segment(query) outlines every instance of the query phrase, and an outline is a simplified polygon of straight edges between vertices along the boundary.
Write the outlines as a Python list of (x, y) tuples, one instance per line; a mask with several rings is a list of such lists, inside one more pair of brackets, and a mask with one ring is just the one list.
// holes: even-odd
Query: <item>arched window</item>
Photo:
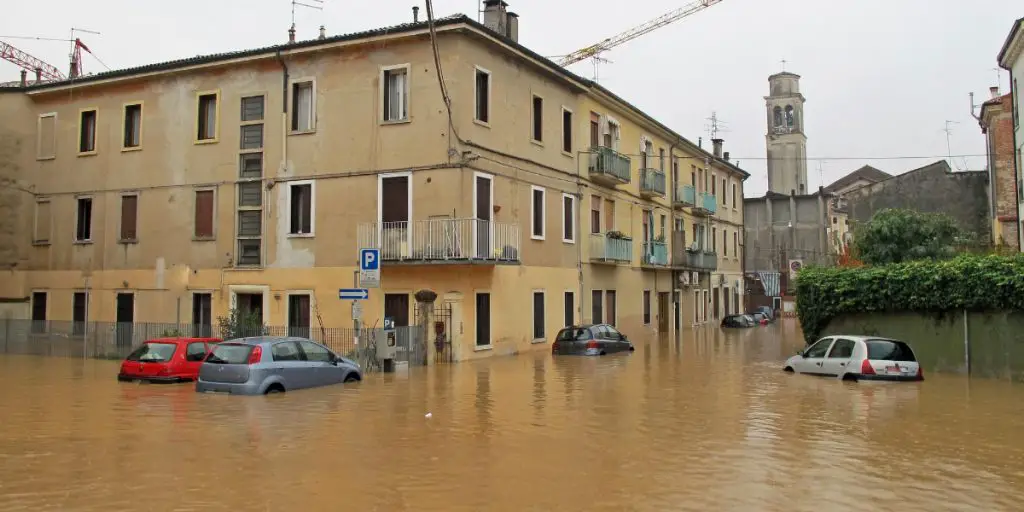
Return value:
[(783, 126), (783, 116), (782, 109), (779, 105), (774, 108), (774, 126)]
[(793, 128), (795, 124), (795, 116), (793, 107), (788, 104), (785, 110), (786, 114), (786, 127)]

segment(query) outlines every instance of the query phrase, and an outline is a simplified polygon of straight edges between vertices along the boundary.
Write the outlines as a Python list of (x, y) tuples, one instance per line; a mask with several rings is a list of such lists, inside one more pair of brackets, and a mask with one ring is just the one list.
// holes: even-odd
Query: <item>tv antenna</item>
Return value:
[(291, 20), (292, 28), (295, 29), (295, 18), (296, 6), (304, 7), (322, 11), (324, 4), (324, 0), (305, 0), (305, 2), (314, 2), (312, 3), (305, 3), (298, 0), (291, 0)]
[(728, 124), (717, 117), (717, 111), (713, 111), (710, 117), (705, 119), (710, 122), (705, 125), (705, 130), (709, 135), (709, 137), (712, 141), (718, 138), (719, 132), (728, 132)]
[(961, 124), (958, 122), (949, 120), (945, 120), (945, 127), (942, 131), (946, 133), (947, 151), (947, 158), (950, 164), (955, 167), (959, 170), (964, 170), (952, 159), (951, 144), (951, 139), (952, 129), (951, 125), (956, 124)]

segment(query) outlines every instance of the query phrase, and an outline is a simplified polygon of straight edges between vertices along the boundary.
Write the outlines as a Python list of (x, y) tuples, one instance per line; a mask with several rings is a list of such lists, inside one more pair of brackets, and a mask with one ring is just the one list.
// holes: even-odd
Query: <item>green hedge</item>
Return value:
[(807, 267), (799, 272), (797, 280), (797, 309), (805, 339), (809, 342), (815, 340), (832, 319), (843, 314), (890, 311), (943, 313), (965, 309), (973, 311), (1007, 311), (1024, 309), (1024, 255), (1005, 256), (963, 254), (953, 259), (940, 261), (925, 260), (874, 267), (846, 268)]

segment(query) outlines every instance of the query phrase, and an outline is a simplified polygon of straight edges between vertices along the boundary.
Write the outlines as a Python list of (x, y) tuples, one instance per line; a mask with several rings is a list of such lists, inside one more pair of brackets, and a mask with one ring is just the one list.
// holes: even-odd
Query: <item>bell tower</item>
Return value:
[(804, 129), (804, 109), (805, 99), (800, 92), (799, 85), (800, 76), (789, 72), (783, 72), (769, 76), (770, 95), (765, 97), (767, 113), (767, 133), (766, 137), (767, 157), (768, 191), (788, 195), (792, 192), (799, 194), (809, 194), (807, 178), (806, 145), (807, 139)]

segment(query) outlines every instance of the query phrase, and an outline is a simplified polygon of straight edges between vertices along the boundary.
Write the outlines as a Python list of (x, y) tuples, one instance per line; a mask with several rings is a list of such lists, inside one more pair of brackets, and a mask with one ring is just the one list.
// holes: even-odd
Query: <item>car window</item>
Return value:
[(167, 362), (172, 358), (176, 350), (177, 345), (173, 343), (145, 343), (127, 356), (127, 360), (131, 361), (148, 362)]
[(299, 343), (308, 361), (323, 362), (330, 362), (332, 359), (331, 354), (328, 349), (318, 344), (308, 341), (300, 341)]
[(563, 341), (584, 340), (589, 339), (589, 333), (587, 329), (575, 327), (567, 327), (560, 330), (556, 337), (556, 341)]
[(251, 345), (241, 344), (217, 344), (205, 362), (212, 364), (243, 364), (247, 363), (253, 348)]
[(621, 338), (621, 333), (613, 327), (609, 326), (605, 326), (607, 338), (612, 340), (619, 341)]
[(828, 355), (828, 358), (843, 359), (848, 359), (852, 356), (855, 345), (855, 342), (847, 339), (838, 339), (833, 345)]
[(186, 351), (186, 360), (192, 362), (201, 361), (205, 358), (207, 351), (207, 345), (203, 342), (194, 342), (188, 344)]
[(810, 347), (809, 347), (805, 353), (807, 358), (824, 358), (832, 342), (832, 338), (825, 338), (820, 340)]
[(273, 359), (276, 362), (289, 361), (301, 361), (302, 359), (295, 342), (288, 342), (280, 342), (273, 345), (271, 350)]
[(868, 355), (868, 359), (873, 360), (878, 360), (904, 362), (916, 362), (916, 358), (913, 352), (907, 344), (901, 341), (873, 339), (866, 341)]

